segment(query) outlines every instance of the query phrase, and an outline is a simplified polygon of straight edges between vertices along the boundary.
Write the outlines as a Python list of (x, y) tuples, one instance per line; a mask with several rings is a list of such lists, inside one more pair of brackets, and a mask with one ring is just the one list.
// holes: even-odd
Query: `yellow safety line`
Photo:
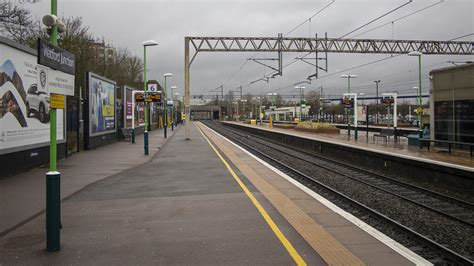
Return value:
[(297, 265), (307, 265), (306, 263), (298, 253), (291, 243), (289, 241), (283, 234), (275, 223), (266, 211), (241, 180), (235, 173), (227, 162), (199, 127), (195, 125), (196, 127), (206, 140), (224, 164), (233, 177), (254, 205), (258, 210), (272, 230), (281, 242), (288, 252), (292, 258), (293, 258)]

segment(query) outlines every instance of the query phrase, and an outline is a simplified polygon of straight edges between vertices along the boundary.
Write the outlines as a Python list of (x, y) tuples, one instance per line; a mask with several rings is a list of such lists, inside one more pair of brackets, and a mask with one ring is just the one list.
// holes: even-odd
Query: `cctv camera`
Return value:
[(42, 20), (43, 24), (49, 27), (51, 27), (56, 24), (58, 20), (57, 16), (53, 15), (48, 15), (50, 14), (46, 15), (42, 18)]
[(59, 34), (60, 33), (65, 32), (66, 30), (66, 26), (60, 19), (57, 24)]

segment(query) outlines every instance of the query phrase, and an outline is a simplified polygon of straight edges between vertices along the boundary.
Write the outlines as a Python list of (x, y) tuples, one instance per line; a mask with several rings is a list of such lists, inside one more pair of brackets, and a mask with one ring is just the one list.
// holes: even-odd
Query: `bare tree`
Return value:
[(28, 44), (33, 34), (33, 30), (37, 23), (33, 22), (31, 18), (31, 15), (29, 10), (18, 5), (14, 4), (10, 2), (4, 2), (0, 4), (0, 32), (1, 36), (11, 39), (16, 42), (23, 44)]

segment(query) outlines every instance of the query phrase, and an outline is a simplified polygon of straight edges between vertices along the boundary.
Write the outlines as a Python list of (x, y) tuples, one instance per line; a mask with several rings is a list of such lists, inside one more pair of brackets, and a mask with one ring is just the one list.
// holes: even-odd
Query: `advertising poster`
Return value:
[[(0, 40), (0, 83), (0, 154), (23, 150), (41, 146), (49, 145), (50, 122), (49, 118), (50, 98), (48, 88), (50, 80), (48, 73), (54, 70), (38, 65), (36, 55), (25, 48), (15, 48)], [(65, 139), (64, 125), (64, 110), (58, 108), (57, 115), (57, 139), (59, 143)]]
[(89, 111), (90, 125), (89, 129), (90, 136), (100, 135), (115, 132), (116, 127), (115, 118), (115, 82), (114, 82), (89, 72), (88, 86), (89, 92)]
[(366, 114), (367, 116), (366, 110), (366, 106), (357, 106), (357, 120), (361, 122), (366, 122)]
[(144, 103), (142, 102), (138, 102), (134, 103), (133, 92), (134, 91), (138, 91), (134, 89), (126, 86), (124, 88), (124, 103), (126, 107), (125, 123), (125, 127), (128, 128), (132, 128), (133, 118), (134, 118), (135, 123), (135, 127), (144, 126)]

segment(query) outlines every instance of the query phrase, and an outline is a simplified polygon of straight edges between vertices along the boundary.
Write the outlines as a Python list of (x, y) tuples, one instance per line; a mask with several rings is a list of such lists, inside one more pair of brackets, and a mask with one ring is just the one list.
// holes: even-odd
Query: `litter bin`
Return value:
[(408, 145), (413, 146), (417, 146), (421, 145), (419, 143), (419, 138), (418, 134), (410, 134), (407, 136), (408, 140)]

